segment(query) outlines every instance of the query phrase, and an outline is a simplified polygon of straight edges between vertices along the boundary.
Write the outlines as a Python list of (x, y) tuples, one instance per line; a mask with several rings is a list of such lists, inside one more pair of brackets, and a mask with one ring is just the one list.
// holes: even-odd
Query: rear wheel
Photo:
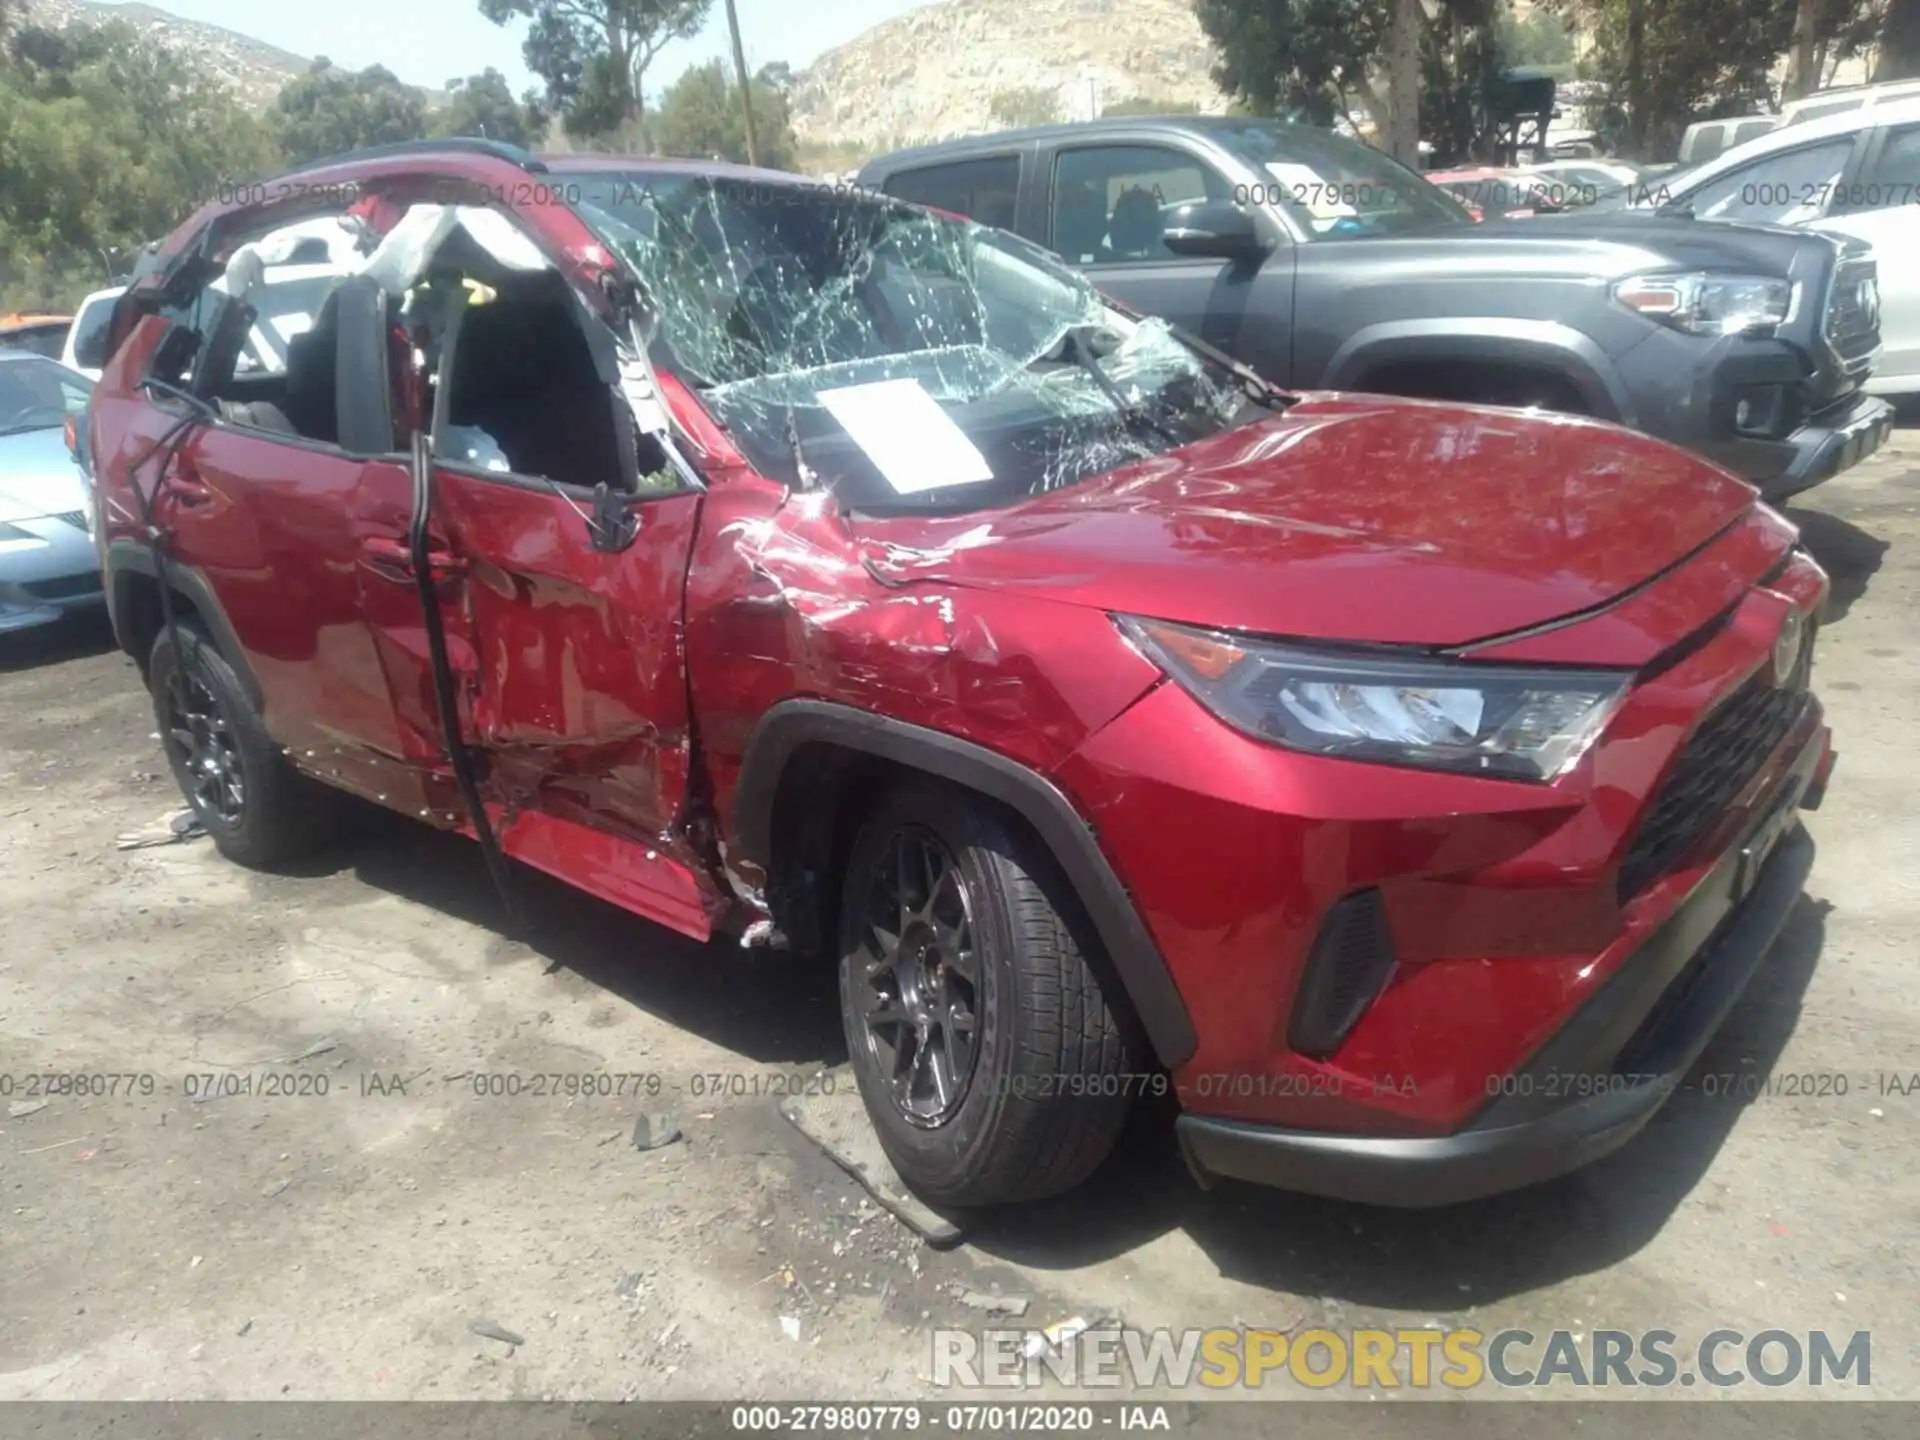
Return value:
[(293, 769), (269, 734), (234, 670), (201, 629), (189, 622), (178, 625), (180, 655), (176, 655), (172, 637), (164, 627), (155, 642), (147, 672), (158, 729), (171, 770), (195, 815), (227, 858), (256, 868), (283, 863), (320, 847), (332, 836), (337, 809), (334, 796)]
[(916, 783), (885, 797), (854, 840), (841, 910), (840, 981), (843, 1018), (856, 1077), (883, 1145), (902, 1178), (927, 1199), (973, 1206), (1034, 1199), (1066, 1191), (1083, 1179), (1109, 1154), (1127, 1113), (1129, 1047), (1116, 1006), (1089, 960), (1084, 919), (1045, 849), (986, 802), (963, 791)]

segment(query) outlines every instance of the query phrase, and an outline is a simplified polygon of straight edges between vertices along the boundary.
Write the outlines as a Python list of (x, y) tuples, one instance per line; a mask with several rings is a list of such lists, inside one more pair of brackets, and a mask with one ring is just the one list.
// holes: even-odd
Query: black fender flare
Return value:
[(1320, 388), (1357, 390), (1367, 373), (1384, 364), (1427, 361), (1478, 361), (1536, 366), (1560, 374), (1579, 392), (1594, 417), (1633, 427), (1635, 410), (1631, 393), (1610, 358), (1589, 335), (1557, 321), (1491, 317), (1463, 317), (1391, 321), (1365, 327), (1344, 340), (1328, 364)]
[(966, 740), (842, 704), (814, 699), (790, 699), (776, 704), (762, 716), (747, 744), (733, 802), (734, 849), (764, 872), (771, 870), (773, 809), (780, 782), (796, 752), (810, 744), (826, 744), (890, 761), (961, 785), (1009, 807), (1025, 819), (1053, 855), (1087, 911), (1160, 1063), (1171, 1068), (1187, 1060), (1198, 1046), (1192, 1020), (1172, 976), (1132, 898), (1103, 853), (1093, 828), (1056, 784), (1017, 761)]
[[(198, 569), (175, 562), (166, 567), (174, 592), (184, 597), (192, 606), (222, 656), (234, 670), (257, 713), (264, 713), (263, 691), (225, 611), (210, 583)], [(124, 537), (108, 543), (103, 581), (113, 631), (120, 648), (144, 669), (149, 656), (136, 653), (128, 587), (121, 583), (124, 576), (139, 575), (159, 584), (159, 567), (149, 545)]]

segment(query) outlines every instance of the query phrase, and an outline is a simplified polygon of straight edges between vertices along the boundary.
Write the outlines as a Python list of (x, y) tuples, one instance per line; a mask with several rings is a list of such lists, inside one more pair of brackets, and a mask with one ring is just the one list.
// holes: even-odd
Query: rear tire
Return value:
[[(297, 772), (271, 737), (231, 665), (196, 623), (181, 620), (177, 630), (184, 660), (177, 666), (172, 638), (164, 626), (156, 639), (147, 672), (159, 734), (172, 772), (193, 812), (225, 857), (249, 867), (272, 867), (320, 849), (333, 835), (339, 810), (335, 795)], [(177, 667), (182, 684), (173, 687)]]
[(1069, 1190), (1094, 1170), (1113, 1149), (1130, 1104), (1130, 1046), (1118, 1006), (1088, 958), (1088, 926), (1070, 889), (1042, 845), (980, 797), (933, 783), (913, 783), (885, 795), (852, 844), (840, 914), (840, 986), (843, 1022), (861, 1094), (886, 1152), (903, 1179), (928, 1200), (966, 1207), (1039, 1199)]

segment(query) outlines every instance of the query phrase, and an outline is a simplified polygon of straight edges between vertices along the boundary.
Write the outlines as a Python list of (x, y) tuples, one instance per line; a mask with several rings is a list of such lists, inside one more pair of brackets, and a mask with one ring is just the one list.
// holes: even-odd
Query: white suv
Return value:
[(1689, 213), (1696, 219), (1796, 226), (1864, 239), (1873, 247), (1877, 261), (1882, 350), (1865, 388), (1882, 395), (1920, 393), (1920, 235), (1920, 95), (1850, 106), (1841, 112), (1780, 127), (1687, 171), (1650, 178), (1634, 191), (1639, 206)]

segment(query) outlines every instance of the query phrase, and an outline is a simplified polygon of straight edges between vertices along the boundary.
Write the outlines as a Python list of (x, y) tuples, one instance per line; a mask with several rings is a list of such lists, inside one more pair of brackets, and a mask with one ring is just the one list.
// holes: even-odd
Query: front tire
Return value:
[(906, 1183), (928, 1200), (967, 1207), (1038, 1199), (1064, 1192), (1086, 1178), (1110, 1153), (1128, 1111), (1131, 1048), (1117, 1005), (1089, 960), (1087, 926), (1074, 896), (1043, 847), (983, 799), (936, 784), (911, 784), (885, 796), (856, 837), (847, 870), (840, 925), (840, 987), (843, 1023), (861, 1094), (887, 1154)]
[(160, 737), (172, 772), (194, 814), (226, 858), (254, 868), (279, 865), (318, 849), (333, 835), (334, 797), (294, 769), (271, 737), (232, 667), (199, 626), (184, 620), (177, 625), (181, 656), (177, 660), (172, 637), (164, 627), (153, 646), (147, 673)]

